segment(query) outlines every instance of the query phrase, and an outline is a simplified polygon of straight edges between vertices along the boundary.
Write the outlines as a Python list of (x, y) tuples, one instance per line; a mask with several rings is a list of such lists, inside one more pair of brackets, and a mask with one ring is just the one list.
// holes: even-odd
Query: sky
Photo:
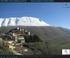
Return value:
[(43, 20), (47, 23), (53, 26), (61, 27), (68, 28), (70, 29), (70, 3), (0, 3), (0, 18), (4, 18), (13, 17), (17, 17), (28, 16), (40, 18), (40, 20)]

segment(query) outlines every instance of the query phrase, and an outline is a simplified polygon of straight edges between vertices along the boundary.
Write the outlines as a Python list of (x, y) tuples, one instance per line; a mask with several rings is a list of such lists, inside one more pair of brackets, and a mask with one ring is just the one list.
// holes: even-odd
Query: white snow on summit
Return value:
[(5, 20), (2, 18), (0, 18), (0, 26), (3, 24), (1, 23)]
[(2, 26), (7, 26), (7, 25), (9, 21), (8, 17), (7, 19), (6, 17), (5, 22), (3, 19)]
[(40, 18), (30, 17), (12, 17), (8, 18), (0, 18), (0, 26), (51, 26), (45, 22), (44, 21), (39, 19)]
[(16, 24), (15, 20), (16, 22), (16, 18), (10, 18), (8, 22), (8, 26), (15, 26)]

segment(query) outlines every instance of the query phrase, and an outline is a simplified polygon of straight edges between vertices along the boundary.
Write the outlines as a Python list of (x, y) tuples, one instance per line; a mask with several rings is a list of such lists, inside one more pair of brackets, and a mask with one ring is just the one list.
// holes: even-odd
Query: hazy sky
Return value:
[(27, 16), (31, 16), (40, 18), (40, 19), (45, 21), (49, 24), (55, 26), (59, 26), (67, 28), (70, 28), (70, 4), (68, 3), (69, 4), (63, 3), (0, 3), (0, 18), (3, 17), (3, 18), (6, 17), (13, 17), (17, 16), (15, 17), (20, 16), (18, 17)]

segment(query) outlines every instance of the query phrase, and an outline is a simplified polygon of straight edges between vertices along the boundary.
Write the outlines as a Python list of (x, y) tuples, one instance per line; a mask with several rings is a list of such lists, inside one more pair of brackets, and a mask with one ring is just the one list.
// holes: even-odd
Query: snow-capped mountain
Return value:
[(0, 18), (0, 27), (3, 26), (51, 26), (45, 22), (44, 21), (39, 19), (40, 18), (30, 17), (11, 17), (9, 18)]

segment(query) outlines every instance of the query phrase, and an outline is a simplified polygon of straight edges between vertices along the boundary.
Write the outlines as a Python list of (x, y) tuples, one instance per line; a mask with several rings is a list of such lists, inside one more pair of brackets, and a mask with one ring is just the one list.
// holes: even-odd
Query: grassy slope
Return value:
[[(30, 33), (34, 33), (38, 35), (44, 42), (48, 42), (49, 43), (45, 45), (48, 45), (48, 53), (51, 54), (61, 54), (61, 50), (64, 48), (70, 48), (70, 30), (62, 28), (54, 27), (47, 27), (43, 26), (45, 27), (21, 27), (26, 29), (30, 31), (32, 32)], [(7, 27), (3, 27), (1, 28), (0, 29), (3, 33), (4, 32), (8, 31), (10, 29), (15, 27), (9, 27), (5, 28)], [(44, 50), (45, 50), (45, 49), (44, 48)], [(47, 49), (46, 48), (46, 50), (47, 50)]]

